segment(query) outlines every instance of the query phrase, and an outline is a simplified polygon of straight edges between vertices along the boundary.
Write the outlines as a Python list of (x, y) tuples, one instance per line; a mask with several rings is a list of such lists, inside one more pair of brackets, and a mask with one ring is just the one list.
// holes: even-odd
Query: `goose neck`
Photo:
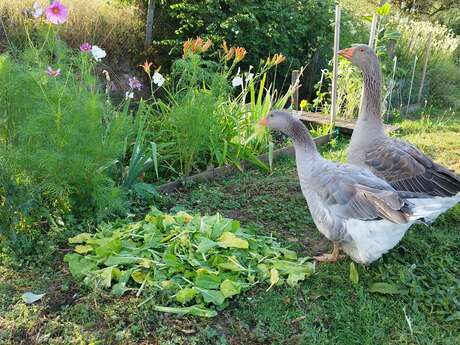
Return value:
[(381, 121), (381, 74), (379, 66), (363, 71), (364, 88), (364, 92), (363, 105), (361, 112), (363, 117), (372, 118)]

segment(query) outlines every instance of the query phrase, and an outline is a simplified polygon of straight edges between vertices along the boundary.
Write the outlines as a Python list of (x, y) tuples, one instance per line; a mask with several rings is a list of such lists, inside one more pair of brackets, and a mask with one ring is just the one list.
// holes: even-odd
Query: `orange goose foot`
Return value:
[(344, 258), (344, 255), (339, 255), (340, 251), (340, 246), (338, 242), (333, 242), (334, 246), (333, 252), (330, 254), (324, 254), (320, 256), (315, 256), (314, 259), (319, 262), (335, 262), (339, 260)]

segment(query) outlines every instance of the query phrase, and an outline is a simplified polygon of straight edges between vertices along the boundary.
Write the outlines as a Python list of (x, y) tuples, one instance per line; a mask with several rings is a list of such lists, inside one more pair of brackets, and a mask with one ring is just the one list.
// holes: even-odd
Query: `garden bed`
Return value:
[[(233, 165), (227, 164), (227, 165), (220, 167), (210, 169), (185, 178), (184, 179), (175, 181), (161, 185), (157, 188), (158, 191), (164, 193), (171, 193), (182, 187), (184, 184), (192, 182), (205, 182), (232, 175), (240, 171), (238, 168)], [(273, 152), (273, 162), (282, 158), (289, 156), (294, 156), (294, 148), (293, 145), (278, 149)], [(313, 139), (316, 145), (321, 145), (327, 143), (330, 139), (330, 135), (322, 135), (324, 136), (317, 137)], [(269, 163), (269, 154), (266, 153), (258, 156), (258, 159), (265, 163)], [(252, 163), (247, 161), (243, 161), (240, 166), (244, 169), (255, 167)]]

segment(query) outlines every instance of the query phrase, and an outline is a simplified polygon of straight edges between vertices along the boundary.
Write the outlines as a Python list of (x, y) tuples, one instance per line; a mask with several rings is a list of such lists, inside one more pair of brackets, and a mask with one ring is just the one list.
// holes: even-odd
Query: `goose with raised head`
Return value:
[(297, 170), (302, 192), (307, 202), (310, 212), (319, 231), (334, 243), (334, 251), (315, 258), (319, 261), (336, 261), (339, 257), (340, 248), (355, 261), (361, 263), (369, 263), (375, 261), (397, 244), (411, 225), (418, 220), (437, 212), (441, 206), (434, 203), (426, 203), (426, 196), (420, 193), (398, 192), (385, 181), (375, 176), (370, 170), (352, 165), (332, 162), (325, 159), (320, 155), (308, 131), (300, 120), (283, 111), (272, 111), (259, 123), (271, 129), (279, 130), (291, 138), (294, 143)]
[(391, 138), (385, 133), (381, 113), (381, 72), (379, 60), (373, 49), (366, 45), (358, 45), (342, 50), (338, 53), (347, 59), (362, 71), (364, 83), (364, 92), (363, 105), (353, 132), (348, 152), (348, 162), (354, 165), (368, 168), (376, 175), (384, 179), (397, 190), (424, 193), (430, 195), (436, 204), (440, 202), (445, 206), (439, 212), (426, 220), (433, 220), (439, 215), (460, 201), (460, 177), (448, 169), (436, 163), (410, 143), (402, 140)]

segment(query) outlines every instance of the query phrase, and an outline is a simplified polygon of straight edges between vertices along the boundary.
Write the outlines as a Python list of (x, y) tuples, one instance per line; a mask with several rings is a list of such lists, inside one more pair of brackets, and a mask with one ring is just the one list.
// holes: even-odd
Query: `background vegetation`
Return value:
[[(280, 290), (275, 272), (261, 275), (273, 285), (267, 293), (262, 286), (240, 297), (214, 305), (229, 309), (209, 322), (189, 317), (165, 316), (152, 311), (163, 300), (167, 304), (181, 288), (180, 279), (198, 276), (193, 258), (197, 245), (187, 242), (188, 234), (171, 224), (172, 214), (185, 209), (194, 214), (220, 212), (251, 227), (254, 236), (279, 236), (282, 244), (309, 257), (327, 250), (327, 243), (317, 233), (300, 192), (292, 160), (275, 167), (263, 163), (256, 157), (286, 143), (286, 138), (262, 133), (255, 124), (271, 109), (289, 107), (291, 70), (307, 65), (300, 83), (304, 109), (329, 113), (334, 3), (328, 0), (156, 1), (153, 45), (143, 47), (146, 1), (69, 0), (69, 16), (65, 25), (55, 26), (33, 17), (31, 0), (2, 1), (0, 5), (0, 343), (139, 343), (153, 339), (166, 344), (252, 344), (353, 343), (449, 344), (458, 343), (458, 207), (440, 219), (432, 228), (415, 227), (400, 245), (375, 265), (358, 267), (359, 279), (351, 279), (349, 262), (319, 266), (317, 275), (299, 285)], [(458, 114), (460, 94), (459, 44), (455, 3), (446, 1), (400, 3), (378, 8), (376, 2), (343, 0), (341, 47), (368, 40), (370, 18), (377, 10), (381, 15), (376, 46), (383, 68), (385, 120), (400, 123), (402, 135), (442, 163), (459, 172), (459, 129)], [(160, 227), (172, 232), (170, 240), (190, 252), (190, 270), (173, 278), (178, 282), (171, 296), (149, 282), (148, 275), (125, 274), (104, 259), (113, 254), (143, 254), (174, 268), (174, 253), (149, 251), (151, 246), (167, 246), (135, 232), (153, 205), (163, 211)], [(156, 185), (228, 163), (240, 167), (243, 159), (260, 168), (214, 184), (186, 187), (183, 194), (168, 196), (157, 194)], [(340, 116), (357, 117), (363, 77), (347, 61), (341, 61), (339, 82)], [(99, 281), (81, 285), (68, 274), (85, 271), (89, 266), (100, 279), (121, 283), (124, 296), (115, 298)], [(328, 159), (345, 160), (346, 138), (335, 138), (323, 152)], [(416, 100), (428, 38), (432, 39), (427, 76), (420, 104)], [(26, 291), (47, 292), (41, 300), (30, 306), (19, 296)], [(104, 48), (108, 55), (101, 60), (79, 46), (85, 42)], [(151, 263), (128, 257), (135, 270), (146, 273)], [(71, 249), (67, 240), (79, 234), (87, 240)], [(195, 216), (195, 229), (201, 245), (201, 216)], [(188, 217), (179, 212), (178, 220), (185, 228)], [(63, 256), (70, 251), (69, 257), (70, 267), (63, 263)], [(194, 283), (185, 292), (196, 294)], [(129, 234), (139, 239), (118, 239)], [(319, 128), (314, 133), (326, 132), (328, 128)], [(213, 285), (214, 297), (221, 297)], [(247, 252), (237, 251), (245, 260)], [(413, 92), (409, 98), (413, 75)], [(154, 281), (164, 283), (163, 276)]]

